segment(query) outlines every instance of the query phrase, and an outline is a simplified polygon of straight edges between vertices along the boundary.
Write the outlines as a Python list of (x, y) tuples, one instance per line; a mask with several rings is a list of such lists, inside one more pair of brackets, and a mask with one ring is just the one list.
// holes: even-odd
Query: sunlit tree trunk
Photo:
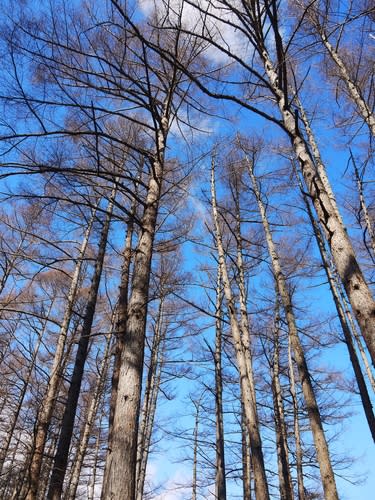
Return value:
[(332, 500), (338, 500), (338, 497), (334, 475), (329, 454), (328, 446), (324, 432), (318, 405), (312, 384), (311, 377), (307, 365), (302, 345), (300, 341), (291, 299), (272, 236), (265, 209), (260, 194), (257, 182), (254, 175), (252, 161), (247, 158), (248, 171), (251, 178), (254, 193), (257, 201), (266, 238), (269, 254), (271, 259), (274, 277), (277, 290), (284, 308), (290, 339), (292, 345), (301, 383), (315, 445), (321, 476), (324, 492), (327, 499)]
[(357, 186), (358, 193), (360, 204), (360, 208), (363, 214), (364, 223), (365, 227), (363, 228), (364, 232), (364, 241), (367, 248), (365, 233), (367, 232), (369, 237), (372, 253), (368, 250), (372, 259), (374, 260), (375, 254), (375, 235), (374, 226), (371, 220), (368, 208), (365, 199), (363, 186), (363, 182), (362, 178), (359, 173), (358, 169), (352, 154), (352, 161), (354, 169)]
[(351, 78), (349, 70), (347, 66), (337, 50), (330, 42), (326, 31), (322, 26), (318, 26), (317, 31), (323, 44), (331, 58), (334, 62), (339, 70), (341, 80), (346, 86), (349, 95), (363, 119), (368, 126), (373, 136), (375, 136), (375, 116), (363, 97), (360, 88), (352, 78)]
[(235, 353), (240, 377), (240, 381), (247, 426), (249, 434), (253, 465), (255, 486), (255, 493), (257, 500), (269, 500), (268, 485), (265, 470), (261, 439), (256, 406), (254, 384), (252, 377), (252, 371), (249, 372), (248, 367), (251, 360), (246, 354), (241, 335), (241, 328), (236, 316), (236, 310), (225, 260), (225, 256), (219, 221), (219, 216), (216, 201), (216, 195), (214, 169), (214, 160), (212, 160), (211, 181), (211, 197), (212, 209), (215, 231), (216, 244), (220, 268), (222, 276), (224, 292), (228, 309)]
[(345, 315), (345, 312), (340, 297), (339, 290), (332, 272), (328, 256), (326, 251), (323, 237), (317, 224), (312, 212), (308, 201), (298, 178), (300, 188), (305, 204), (306, 208), (314, 233), (318, 246), (333, 298), (344, 336), (345, 341), (355, 376), (364, 410), (371, 434), (375, 442), (375, 419), (372, 405), (356, 351), (353, 343), (353, 339), (349, 324)]
[(272, 387), (274, 406), (274, 414), (276, 437), (276, 442), (278, 462), (279, 485), (280, 493), (280, 499), (287, 500), (294, 498), (293, 489), (293, 485), (291, 476), (288, 452), (287, 431), (285, 421), (285, 415), (282, 389), (280, 381), (280, 349), (279, 340), (280, 330), (278, 312), (279, 307), (277, 306), (273, 338), (274, 342), (274, 347), (272, 367)]
[(146, 476), (146, 471), (154, 421), (161, 379), (161, 374), (164, 355), (165, 340), (167, 328), (165, 324), (164, 311), (165, 296), (161, 295), (160, 299), (154, 334), (152, 342), (150, 362), (142, 410), (142, 416), (140, 425), (137, 458), (137, 491), (136, 500), (142, 500), (143, 496)]
[[(129, 285), (130, 277), (130, 271), (132, 259), (134, 224), (134, 220), (136, 209), (136, 202), (134, 198), (132, 203), (127, 226), (125, 242), (122, 258), (122, 262), (117, 309), (116, 331), (115, 336), (116, 340), (114, 362), (112, 378), (109, 420), (108, 450), (112, 450), (113, 422), (117, 397), (118, 382), (121, 364), (121, 358), (125, 342), (126, 332), (126, 326), (128, 306)], [(137, 186), (136, 191), (137, 194)]]
[(243, 500), (251, 500), (252, 496), (251, 484), (252, 480), (251, 454), (250, 450), (249, 435), (247, 429), (245, 412), (243, 403), (241, 401), (241, 443), (242, 465), (242, 478)]
[(339, 275), (342, 281), (365, 340), (373, 362), (375, 364), (375, 303), (371, 292), (359, 266), (353, 247), (341, 219), (337, 216), (337, 212), (316, 168), (305, 141), (299, 129), (298, 118), (291, 110), (286, 100), (284, 90), (279, 87), (278, 73), (274, 67), (268, 53), (264, 47), (262, 54), (265, 70), (277, 101), (285, 129), (289, 136), (297, 159), (298, 159), (305, 182), (317, 213), (320, 224), (325, 234)]
[(136, 489), (136, 467), (137, 457), (138, 423), (140, 406), (146, 321), (151, 263), (163, 174), (166, 134), (169, 124), (166, 115), (162, 119), (162, 130), (158, 130), (158, 151), (152, 165), (145, 207), (141, 223), (140, 233), (134, 259), (134, 268), (131, 294), (128, 305), (126, 328), (126, 341), (121, 356), (121, 366), (119, 374), (117, 394), (113, 423), (111, 448), (108, 449), (102, 493), (102, 498), (107, 500), (125, 498), (131, 500), (135, 499)]
[(290, 386), (290, 393), (292, 397), (293, 407), (294, 432), (295, 444), (296, 466), (297, 474), (298, 496), (298, 500), (305, 500), (305, 494), (303, 470), (303, 454), (299, 421), (298, 404), (296, 385), (294, 369), (294, 363), (292, 357), (292, 350), (291, 339), (289, 336), (288, 343), (288, 362)]

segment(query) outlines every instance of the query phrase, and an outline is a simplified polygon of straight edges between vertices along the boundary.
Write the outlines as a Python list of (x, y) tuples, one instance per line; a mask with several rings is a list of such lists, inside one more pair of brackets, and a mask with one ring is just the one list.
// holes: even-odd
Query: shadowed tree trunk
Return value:
[(46, 391), (36, 425), (34, 447), (31, 460), (29, 482), (29, 487), (27, 495), (27, 500), (36, 500), (39, 486), (40, 475), (47, 435), (56, 401), (60, 384), (62, 363), (71, 319), (79, 284), (82, 264), (92, 227), (95, 215), (95, 210), (94, 210), (84, 236), (76, 263), (75, 269), (73, 274), (64, 315), (59, 333), (52, 366)]
[(219, 500), (226, 500), (226, 488), (225, 465), (224, 433), (223, 410), (223, 391), (222, 368), (222, 323), (221, 319), (222, 313), (222, 290), (220, 266), (218, 266), (216, 294), (215, 344), (214, 360), (215, 368), (215, 400), (216, 442), (216, 462), (215, 485), (215, 498)]
[[(70, 482), (66, 496), (66, 500), (74, 500), (76, 496), (80, 475), (89, 440), (98, 410), (103, 394), (110, 362), (111, 352), (111, 347), (113, 336), (113, 330), (107, 335), (105, 349), (96, 380), (93, 394), (89, 404), (82, 433), (79, 440), (77, 452), (74, 460), (70, 476)], [(112, 326), (114, 324), (116, 312), (115, 310), (112, 320)]]
[(99, 288), (102, 272), (113, 208), (114, 199), (116, 195), (116, 188), (113, 189), (109, 203), (106, 216), (101, 233), (97, 256), (96, 256), (94, 272), (91, 282), (83, 323), (77, 349), (75, 361), (64, 412), (61, 427), (49, 488), (47, 496), (48, 500), (58, 500), (61, 498), (68, 460), (70, 446), (76, 413), (88, 350), (91, 338), (90, 335), (95, 313)]

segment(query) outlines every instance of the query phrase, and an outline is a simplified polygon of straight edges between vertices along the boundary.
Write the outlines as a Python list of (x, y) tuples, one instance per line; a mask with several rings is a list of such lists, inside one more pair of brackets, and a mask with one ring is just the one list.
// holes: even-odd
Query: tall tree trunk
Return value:
[(317, 170), (325, 190), (330, 199), (331, 204), (337, 218), (343, 226), (343, 221), (337, 205), (336, 199), (332, 190), (323, 161), (321, 157), (320, 151), (317, 143), (309, 120), (305, 110), (300, 100), (296, 94), (295, 98), (300, 114), (301, 119), (304, 125), (309, 144), (310, 146)]
[[(352, 154), (351, 155), (352, 161), (354, 169), (357, 186), (358, 193), (360, 204), (360, 208), (363, 213), (364, 220), (365, 224), (364, 231), (364, 237), (363, 237), (366, 248), (367, 248), (371, 258), (374, 262), (375, 252), (375, 235), (374, 226), (371, 220), (369, 212), (366, 203), (364, 195), (363, 182), (362, 178), (359, 173), (356, 163)], [(369, 236), (372, 252), (368, 249), (365, 236), (366, 230)]]
[(69, 388), (63, 416), (59, 438), (47, 498), (50, 500), (59, 500), (61, 497), (68, 460), (70, 446), (78, 402), (87, 354), (91, 338), (90, 335), (96, 308), (98, 293), (102, 272), (113, 208), (114, 199), (116, 195), (116, 187), (112, 192), (108, 207), (106, 216), (101, 233), (97, 256), (95, 262), (94, 273), (92, 278), (81, 332), (78, 344), (74, 366)]
[(251, 457), (250, 450), (249, 435), (247, 429), (245, 412), (243, 403), (241, 400), (241, 443), (242, 465), (242, 478), (243, 496), (243, 500), (251, 500), (252, 495), (251, 492), (251, 484), (252, 476)]
[(221, 318), (222, 314), (222, 290), (220, 266), (218, 266), (216, 295), (215, 322), (215, 350), (214, 354), (215, 374), (215, 398), (216, 444), (215, 448), (216, 452), (215, 492), (215, 498), (218, 500), (226, 500), (225, 458), (224, 435), (223, 408), (223, 391), (222, 368), (222, 322)]
[[(71, 477), (70, 482), (66, 496), (66, 500), (75, 500), (80, 475), (89, 440), (101, 400), (107, 377), (107, 373), (110, 365), (111, 347), (113, 336), (113, 331), (111, 330), (106, 339), (106, 343), (104, 353), (96, 379), (94, 391), (91, 399), (88, 408), (82, 433), (81, 433), (76, 454), (70, 476)], [(115, 314), (114, 312), (113, 319), (113, 323), (114, 325)]]
[(53, 362), (47, 387), (36, 426), (34, 448), (31, 460), (29, 482), (29, 487), (27, 495), (27, 500), (36, 500), (37, 496), (42, 463), (47, 436), (58, 392), (61, 375), (61, 370), (64, 354), (65, 345), (67, 340), (69, 328), (76, 296), (78, 290), (82, 264), (94, 220), (96, 210), (94, 210), (84, 236), (75, 268), (71, 283), (64, 315), (59, 333)]
[(2, 446), (0, 457), (0, 475), (2, 472), (3, 468), (14, 433), (23, 404), (30, 382), (32, 375), (36, 365), (36, 362), (40, 347), (47, 327), (48, 321), (49, 316), (54, 303), (54, 299), (52, 299), (48, 310), (42, 330), (39, 335), (33, 351), (32, 356), (25, 380), (23, 382), (23, 386), (17, 402), (17, 407), (12, 420), (10, 427), (6, 432), (5, 442)]
[(272, 388), (274, 407), (274, 413), (278, 466), (280, 497), (281, 500), (290, 500), (294, 499), (292, 478), (291, 476), (288, 452), (287, 431), (285, 421), (285, 416), (282, 389), (280, 381), (280, 350), (279, 337), (280, 333), (279, 316), (279, 299), (277, 296), (277, 307), (274, 330), (274, 349), (272, 365)]
[(344, 309), (340, 299), (338, 288), (336, 285), (335, 278), (332, 273), (330, 263), (326, 251), (323, 237), (317, 224), (312, 212), (308, 201), (304, 192), (297, 173), (296, 174), (299, 185), (305, 204), (306, 208), (314, 233), (322, 260), (323, 266), (325, 270), (332, 295), (344, 336), (345, 341), (355, 376), (364, 410), (371, 434), (375, 442), (375, 418), (371, 401), (355, 348), (353, 344), (353, 339), (349, 324), (346, 318)]
[(98, 462), (100, 447), (100, 439), (102, 426), (101, 426), (103, 414), (103, 411), (100, 416), (98, 428), (96, 438), (94, 454), (94, 462), (92, 467), (92, 471), (88, 488), (88, 500), (95, 500), (95, 490), (97, 475), (97, 470)]
[(165, 297), (162, 292), (159, 305), (154, 335), (152, 342), (150, 361), (142, 411), (142, 415), (138, 439), (137, 462), (137, 487), (136, 500), (142, 500), (144, 492), (144, 488), (148, 458), (158, 397), (159, 393), (164, 355), (165, 341), (167, 329), (164, 316), (164, 305)]
[(290, 393), (292, 398), (293, 406), (294, 430), (295, 443), (296, 465), (297, 474), (298, 496), (298, 500), (305, 500), (305, 493), (303, 471), (303, 454), (299, 422), (298, 403), (294, 370), (294, 363), (292, 357), (292, 348), (291, 339), (289, 336), (288, 343), (288, 361), (289, 371), (290, 389)]
[(290, 295), (273, 240), (264, 205), (263, 204), (253, 170), (253, 165), (247, 157), (248, 172), (251, 178), (254, 193), (257, 201), (266, 238), (268, 249), (272, 264), (274, 277), (277, 290), (284, 308), (290, 338), (302, 386), (303, 393), (308, 413), (316, 450), (325, 496), (328, 500), (338, 500), (338, 496), (328, 448), (324, 433), (318, 405), (315, 395), (301, 342), (299, 336)]
[(375, 136), (375, 117), (373, 113), (363, 97), (360, 88), (352, 78), (346, 65), (338, 52), (330, 42), (327, 34), (323, 27), (317, 27), (317, 30), (323, 44), (327, 51), (339, 70), (342, 80), (346, 86), (349, 94), (357, 109), (369, 128), (372, 135)]
[(108, 450), (103, 485), (102, 498), (106, 500), (119, 499), (135, 500), (136, 490), (136, 473), (138, 425), (140, 406), (144, 352), (144, 348), (151, 263), (163, 174), (166, 134), (169, 124), (166, 115), (162, 118), (163, 130), (158, 130), (158, 152), (152, 164), (145, 207), (141, 223), (140, 234), (135, 254), (131, 296), (129, 301), (126, 325), (126, 340), (121, 356), (121, 366), (119, 374), (116, 404), (114, 414), (111, 448)]
[(193, 461), (192, 482), (192, 500), (197, 500), (197, 477), (198, 455), (198, 440), (199, 422), (200, 400), (196, 401), (198, 402), (193, 401), (195, 408), (195, 419), (193, 435)]
[(212, 160), (211, 183), (212, 208), (215, 230), (216, 245), (217, 249), (220, 268), (222, 276), (224, 292), (228, 309), (233, 340), (240, 377), (240, 381), (246, 418), (246, 422), (250, 438), (250, 443), (254, 470), (255, 494), (257, 500), (269, 500), (268, 485), (265, 470), (261, 439), (259, 427), (255, 396), (254, 383), (252, 379), (252, 371), (249, 372), (248, 368), (251, 360), (246, 354), (241, 335), (241, 329), (238, 321), (236, 315), (235, 303), (231, 288), (225, 261), (225, 255), (223, 246), (218, 212), (216, 202), (216, 195), (214, 169), (214, 160)]
[(335, 281), (340, 294), (341, 300), (345, 311), (345, 315), (349, 324), (355, 340), (362, 359), (363, 364), (365, 368), (367, 376), (373, 391), (375, 394), (375, 379), (368, 359), (358, 331), (357, 332), (357, 327), (350, 310), (350, 307), (345, 296), (344, 292), (339, 285), (338, 280), (335, 275)]
[(341, 279), (371, 356), (373, 364), (375, 364), (375, 303), (371, 292), (359, 266), (353, 247), (341, 219), (337, 216), (337, 212), (317, 170), (306, 143), (299, 129), (298, 122), (298, 115), (292, 112), (286, 99), (285, 91), (280, 87), (279, 74), (274, 67), (267, 51), (264, 47), (261, 54), (269, 81), (277, 101), (282, 118), (284, 127), (290, 138), (296, 157), (299, 162), (308, 191), (312, 199), (322, 228), (325, 234), (339, 275)]
[[(126, 327), (128, 307), (129, 284), (130, 278), (130, 271), (132, 258), (134, 225), (134, 219), (137, 204), (134, 197), (131, 208), (129, 220), (127, 225), (127, 229), (124, 248), (122, 257), (123, 259), (122, 263), (117, 308), (117, 319), (115, 336), (116, 340), (114, 362), (112, 379), (110, 405), (108, 443), (108, 450), (112, 450), (113, 427), (113, 423), (117, 397), (118, 383), (121, 365), (121, 357), (125, 343), (126, 333)], [(136, 193), (137, 195), (137, 186)]]

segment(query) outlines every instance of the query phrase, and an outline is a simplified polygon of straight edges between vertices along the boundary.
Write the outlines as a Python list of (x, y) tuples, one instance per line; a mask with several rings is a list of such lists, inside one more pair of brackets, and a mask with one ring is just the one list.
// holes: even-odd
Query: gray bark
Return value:
[(46, 392), (42, 404), (41, 409), (36, 426), (34, 446), (30, 468), (29, 487), (26, 500), (37, 500), (40, 475), (47, 435), (50, 423), (59, 389), (64, 352), (74, 305), (79, 285), (79, 282), (83, 260), (87, 246), (95, 215), (95, 210), (94, 210), (84, 236), (76, 263), (75, 269), (73, 274), (64, 315), (59, 333), (55, 351), (53, 363), (50, 374)]
[(272, 236), (265, 209), (260, 194), (257, 182), (255, 178), (251, 161), (247, 158), (247, 164), (253, 187), (253, 190), (258, 204), (262, 222), (264, 229), (269, 253), (271, 260), (275, 282), (285, 312), (291, 344), (293, 348), (295, 358), (298, 369), (307, 410), (316, 450), (325, 497), (329, 500), (338, 500), (338, 497), (334, 475), (329, 454), (328, 445), (326, 440), (320, 415), (319, 409), (305, 357), (303, 349), (299, 336), (291, 298)]
[(229, 315), (234, 348), (236, 356), (240, 379), (241, 388), (246, 419), (246, 423), (250, 438), (250, 445), (252, 454), (255, 488), (255, 493), (257, 500), (269, 500), (268, 485), (265, 470), (261, 439), (259, 427), (252, 370), (248, 369), (251, 362), (251, 358), (246, 353), (241, 335), (241, 328), (236, 315), (236, 308), (225, 260), (225, 256), (220, 227), (219, 222), (219, 216), (216, 203), (216, 195), (214, 169), (214, 161), (213, 159), (211, 174), (211, 187), (212, 209), (215, 231), (216, 244), (223, 283), (224, 293), (226, 299)]
[(126, 341), (121, 356), (121, 366), (119, 375), (116, 402), (114, 414), (111, 446), (108, 450), (103, 485), (102, 498), (106, 500), (119, 499), (135, 500), (136, 491), (136, 474), (138, 425), (140, 406), (147, 310), (150, 273), (156, 224), (162, 183), (166, 134), (169, 125), (166, 113), (162, 119), (162, 130), (158, 130), (158, 142), (157, 153), (153, 161), (145, 207), (142, 219), (139, 239), (135, 254), (131, 296), (129, 300), (126, 325)]
[(91, 282), (83, 323), (78, 344), (74, 366), (69, 388), (64, 412), (59, 437), (47, 498), (50, 500), (59, 500), (61, 497), (68, 460), (70, 445), (73, 433), (74, 422), (78, 403), (87, 355), (91, 337), (90, 336), (95, 313), (99, 288), (102, 272), (113, 208), (114, 199), (116, 195), (116, 189), (114, 189), (111, 195), (106, 216), (101, 233), (97, 256), (96, 256), (94, 272)]

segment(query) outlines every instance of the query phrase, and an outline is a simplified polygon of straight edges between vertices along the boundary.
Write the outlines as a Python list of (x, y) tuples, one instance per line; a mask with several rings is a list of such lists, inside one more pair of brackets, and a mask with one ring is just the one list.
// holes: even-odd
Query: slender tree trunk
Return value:
[(112, 193), (102, 230), (97, 254), (95, 262), (94, 274), (92, 279), (82, 327), (77, 349), (75, 362), (71, 379), (66, 403), (61, 426), (60, 434), (51, 477), (50, 485), (47, 497), (50, 500), (58, 500), (61, 498), (68, 460), (69, 452), (80, 391), (90, 340), (90, 335), (96, 307), (99, 288), (102, 272), (113, 208), (114, 199), (116, 194), (116, 188)]
[(71, 478), (66, 497), (66, 500), (75, 500), (80, 476), (80, 475), (89, 440), (101, 400), (106, 380), (110, 362), (112, 337), (114, 331), (111, 331), (107, 337), (104, 353), (96, 379), (95, 388), (91, 399), (88, 408), (84, 426), (79, 442), (77, 451), (71, 472)]
[(303, 454), (299, 422), (298, 405), (295, 377), (294, 370), (294, 365), (292, 357), (292, 350), (291, 339), (289, 336), (288, 347), (288, 361), (289, 369), (290, 389), (290, 393), (292, 398), (293, 406), (294, 428), (295, 445), (296, 463), (297, 476), (298, 494), (298, 500), (305, 500), (305, 493), (303, 471)]
[(363, 362), (366, 372), (368, 378), (373, 391), (375, 394), (375, 379), (363, 345), (355, 323), (350, 310), (350, 307), (347, 301), (343, 290), (339, 286), (338, 279), (335, 279), (337, 287), (338, 288), (345, 312), (346, 317), (349, 324), (355, 340)]
[(253, 166), (249, 160), (247, 160), (248, 168), (253, 187), (253, 190), (257, 200), (265, 233), (269, 254), (271, 259), (276, 287), (284, 308), (290, 338), (299, 372), (304, 397), (308, 413), (316, 450), (325, 496), (329, 500), (338, 500), (338, 496), (327, 443), (325, 437), (319, 410), (306, 361), (302, 345), (300, 341), (291, 299), (276, 249), (273, 240), (266, 213), (253, 171)]
[(6, 437), (4, 445), (3, 444), (0, 459), (0, 474), (2, 473), (4, 462), (6, 459), (8, 452), (14, 433), (23, 404), (35, 366), (37, 358), (42, 341), (43, 337), (45, 333), (48, 322), (48, 318), (50, 313), (53, 306), (54, 300), (52, 300), (49, 307), (44, 324), (42, 330), (39, 335), (33, 351), (32, 357), (28, 371), (25, 380), (24, 380), (22, 389), (17, 403), (17, 407), (12, 420), (10, 427), (6, 432)]
[(252, 496), (251, 491), (252, 469), (251, 464), (251, 457), (250, 450), (249, 435), (247, 429), (245, 412), (243, 403), (241, 400), (241, 441), (242, 463), (242, 476), (243, 496), (243, 500), (251, 500)]
[(155, 415), (161, 379), (161, 373), (163, 364), (164, 356), (165, 339), (167, 330), (164, 317), (164, 305), (165, 297), (162, 295), (160, 299), (154, 335), (152, 343), (150, 361), (142, 411), (142, 417), (140, 425), (137, 456), (137, 489), (136, 500), (142, 500), (143, 496), (147, 465)]
[[(287, 432), (285, 421), (284, 407), (282, 389), (280, 381), (280, 363), (279, 359), (280, 353), (279, 337), (280, 331), (278, 311), (276, 313), (274, 333), (274, 348), (272, 368), (272, 387), (274, 406), (274, 414), (278, 463), (280, 500), (291, 500), (294, 498), (293, 489), (293, 485), (290, 470), (288, 451)], [(280, 308), (277, 305), (277, 310)]]
[(195, 421), (193, 435), (193, 462), (192, 485), (192, 500), (197, 500), (197, 477), (198, 455), (198, 439), (199, 423), (199, 419), (200, 401), (195, 402), (193, 401), (196, 410), (195, 415)]
[(95, 215), (95, 209), (85, 233), (77, 260), (69, 291), (65, 312), (58, 337), (53, 364), (51, 370), (46, 392), (42, 404), (36, 427), (34, 448), (31, 461), (29, 483), (29, 489), (27, 495), (27, 500), (36, 500), (37, 496), (42, 463), (47, 436), (58, 392), (65, 346), (67, 340), (70, 322), (78, 289), (82, 264), (89, 238)]
[(218, 213), (216, 202), (216, 195), (214, 171), (214, 161), (212, 161), (211, 184), (212, 209), (215, 228), (216, 245), (218, 253), (219, 263), (222, 276), (225, 298), (226, 298), (237, 361), (238, 366), (247, 426), (250, 438), (250, 443), (254, 470), (255, 494), (257, 500), (269, 500), (268, 485), (265, 470), (261, 439), (257, 413), (253, 380), (251, 378), (252, 372), (248, 370), (250, 360), (246, 353), (241, 336), (241, 329), (236, 316), (235, 303), (226, 266)]
[(302, 121), (304, 125), (309, 144), (314, 158), (317, 170), (325, 190), (330, 200), (333, 209), (335, 213), (338, 220), (344, 225), (337, 204), (336, 199), (332, 190), (327, 174), (325, 167), (320, 154), (320, 151), (316, 142), (314, 134), (310, 124), (310, 122), (300, 100), (299, 100), (298, 96), (295, 96), (298, 107)]
[(168, 127), (168, 118), (162, 118), (163, 130), (158, 130), (158, 151), (157, 158), (153, 162), (145, 207), (142, 220), (139, 239), (135, 254), (131, 296), (129, 300), (126, 327), (126, 341), (121, 356), (121, 366), (119, 375), (116, 404), (114, 414), (111, 448), (108, 450), (103, 485), (102, 498), (106, 500), (123, 499), (134, 500), (136, 492), (136, 475), (138, 424), (140, 407), (145, 335), (150, 273), (154, 238), (161, 190), (166, 134)]
[(223, 394), (222, 365), (222, 323), (221, 319), (222, 313), (222, 291), (220, 265), (218, 270), (216, 294), (215, 345), (214, 361), (215, 367), (215, 409), (216, 431), (216, 462), (215, 485), (215, 498), (218, 500), (226, 500), (225, 458), (224, 435), (223, 408)]
[(363, 186), (363, 182), (355, 162), (353, 155), (351, 155), (356, 179), (359, 198), (361, 210), (362, 210), (365, 224), (364, 233), (364, 241), (367, 248), (367, 244), (365, 238), (365, 232), (367, 231), (368, 235), (369, 235), (372, 253), (368, 250), (372, 259), (374, 260), (375, 254), (375, 236), (374, 227), (371, 221), (370, 215), (365, 200)]
[(322, 27), (318, 27), (317, 30), (323, 44), (332, 59), (338, 68), (342, 79), (347, 88), (349, 94), (357, 109), (369, 128), (372, 135), (375, 136), (375, 117), (373, 113), (363, 97), (360, 88), (351, 77), (348, 69), (338, 52), (330, 42), (326, 32)]
[(94, 457), (94, 461), (92, 469), (92, 473), (90, 479), (88, 490), (88, 500), (94, 500), (95, 496), (95, 490), (97, 475), (97, 467), (100, 448), (101, 423), (103, 414), (101, 414), (98, 427), (96, 439)]

